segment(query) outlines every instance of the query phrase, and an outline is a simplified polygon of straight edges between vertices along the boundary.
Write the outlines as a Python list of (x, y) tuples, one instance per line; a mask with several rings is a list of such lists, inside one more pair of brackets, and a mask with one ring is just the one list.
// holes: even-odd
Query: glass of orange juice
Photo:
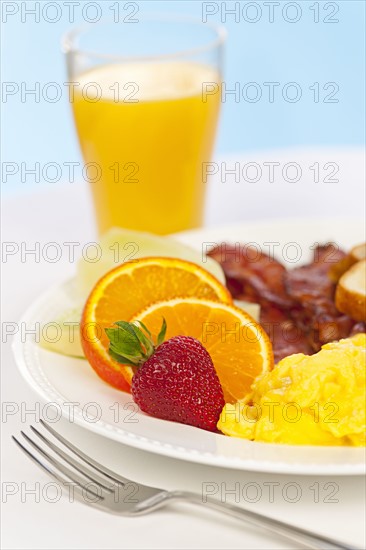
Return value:
[(210, 161), (219, 113), (221, 88), (221, 63), (225, 34), (224, 30), (194, 20), (172, 17), (141, 17), (137, 14), (133, 19), (126, 17), (124, 22), (104, 21), (73, 30), (64, 37), (63, 46), (66, 54), (74, 118), (85, 164), (84, 170), (90, 182), (99, 232), (103, 233), (113, 226), (165, 234), (197, 227), (202, 224), (205, 190), (204, 163)]

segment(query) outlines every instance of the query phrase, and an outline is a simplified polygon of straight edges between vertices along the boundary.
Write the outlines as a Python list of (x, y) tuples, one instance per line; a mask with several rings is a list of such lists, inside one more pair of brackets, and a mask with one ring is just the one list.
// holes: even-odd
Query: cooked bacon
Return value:
[(334, 302), (335, 284), (328, 275), (330, 268), (345, 257), (345, 253), (332, 243), (317, 246), (314, 250), (314, 258), (310, 264), (287, 271), (285, 267), (273, 258), (249, 245), (228, 245), (224, 243), (216, 248), (209, 254), (222, 265), (226, 278), (228, 288), (235, 298), (261, 304), (261, 314), (260, 321), (270, 338), (272, 343), (276, 362), (288, 355), (295, 353), (311, 354), (319, 350), (324, 343), (340, 339), (365, 329), (365, 328), (337, 310)]
[(328, 273), (332, 265), (345, 257), (345, 253), (331, 243), (323, 246), (318, 246), (314, 251), (314, 258), (312, 263), (287, 271), (285, 277), (285, 285), (287, 293), (291, 296), (298, 302), (303, 303), (309, 300), (311, 301), (315, 298), (329, 299), (333, 301), (335, 286), (334, 282), (329, 278)]
[(266, 303), (279, 305), (279, 307), (286, 308), (290, 307), (292, 303), (287, 294), (284, 284), (284, 275), (287, 269), (275, 259), (260, 251), (256, 248), (249, 245), (243, 245), (239, 247), (236, 245), (228, 245), (224, 243), (213, 250), (209, 255), (215, 259), (222, 265), (227, 281), (228, 288), (236, 298), (259, 303), (262, 305)]
[(297, 327), (295, 322), (290, 316), (288, 312), (282, 310), (276, 307), (265, 306), (261, 308), (260, 322), (267, 333), (273, 345), (274, 357), (275, 363), (287, 356), (297, 353), (311, 354), (312, 350), (305, 334)]
[(333, 244), (322, 245), (314, 249), (314, 259), (312, 263), (289, 271), (285, 274), (285, 286), (288, 294), (299, 307), (293, 311), (293, 316), (297, 325), (307, 336), (309, 342), (314, 352), (318, 351), (324, 343), (340, 339), (348, 336), (354, 323), (351, 319), (337, 311), (334, 301), (335, 284), (328, 275), (331, 266), (345, 257), (345, 253)]

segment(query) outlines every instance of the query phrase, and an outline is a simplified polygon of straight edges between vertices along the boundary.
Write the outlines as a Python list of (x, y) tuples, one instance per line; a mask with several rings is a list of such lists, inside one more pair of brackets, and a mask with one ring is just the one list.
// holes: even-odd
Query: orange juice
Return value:
[[(157, 63), (139, 62), (99, 66), (74, 79), (77, 83), (73, 106), (76, 125), (85, 163), (95, 163), (87, 165), (87, 172), (93, 193), (98, 227), (101, 233), (114, 226), (165, 234), (200, 226), (202, 219), (205, 188), (202, 177), (203, 163), (209, 161), (213, 145), (219, 109), (220, 97), (219, 89), (220, 79), (218, 72), (209, 66), (196, 63), (175, 61)], [(215, 92), (205, 97), (202, 93), (203, 83), (216, 83)]]

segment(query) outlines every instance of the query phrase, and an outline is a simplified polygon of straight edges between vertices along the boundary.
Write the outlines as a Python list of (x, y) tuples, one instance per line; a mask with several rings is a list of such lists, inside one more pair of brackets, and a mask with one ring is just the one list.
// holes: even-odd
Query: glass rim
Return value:
[(178, 50), (175, 52), (164, 54), (142, 55), (128, 55), (101, 53), (87, 49), (79, 48), (76, 44), (77, 38), (87, 29), (94, 28), (97, 26), (109, 23), (117, 24), (112, 18), (105, 18), (95, 23), (87, 23), (73, 27), (63, 34), (61, 40), (62, 49), (65, 54), (71, 53), (82, 54), (94, 58), (115, 61), (150, 61), (164, 59), (171, 59), (191, 56), (212, 50), (221, 46), (225, 41), (227, 34), (226, 28), (221, 25), (217, 25), (209, 23), (203, 23), (200, 19), (182, 15), (158, 14), (146, 14), (140, 18), (139, 22), (152, 21), (167, 23), (183, 23), (201, 26), (208, 28), (214, 32), (216, 36), (213, 40), (203, 45), (187, 49)]

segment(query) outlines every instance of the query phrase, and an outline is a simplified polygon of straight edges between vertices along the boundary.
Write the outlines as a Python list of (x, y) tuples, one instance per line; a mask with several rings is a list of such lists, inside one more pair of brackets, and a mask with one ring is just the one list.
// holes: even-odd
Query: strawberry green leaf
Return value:
[(134, 331), (135, 335), (140, 343), (144, 348), (147, 357), (151, 356), (154, 351), (154, 345), (152, 339), (146, 336), (144, 333), (137, 325), (137, 321), (136, 324), (132, 323), (131, 322), (131, 327)]
[(140, 346), (139, 341), (135, 334), (132, 334), (119, 327), (117, 328), (111, 327), (113, 328), (106, 328), (105, 331), (110, 341), (110, 345), (116, 353), (132, 355), (139, 354), (141, 350), (140, 351)]
[(140, 327), (147, 333), (150, 338), (152, 338), (151, 332), (149, 330), (141, 321), (137, 320), (132, 323), (132, 324), (136, 325)]
[(109, 349), (109, 353), (111, 357), (119, 363), (126, 365), (129, 365), (135, 367), (137, 366), (136, 363), (135, 363), (128, 359), (116, 353), (110, 348)]
[(133, 344), (138, 345), (138, 339), (135, 334), (128, 331), (120, 327), (112, 327), (110, 328), (106, 328), (105, 331), (109, 339), (113, 344), (117, 346), (120, 344)]
[(157, 338), (157, 343), (158, 347), (164, 340), (166, 335), (167, 326), (165, 318), (163, 318), (163, 320), (161, 328)]
[(120, 328), (127, 333), (129, 333), (132, 337), (136, 337), (135, 332), (131, 323), (124, 321), (117, 321), (117, 322), (113, 324), (117, 325)]
[[(141, 365), (150, 357), (155, 353), (155, 346), (150, 330), (139, 320), (132, 322), (118, 321), (111, 327), (104, 329), (110, 343), (108, 351), (112, 358), (122, 364), (137, 366)], [(164, 317), (162, 324), (157, 340), (157, 345), (161, 344), (165, 338), (167, 327)]]
[(142, 348), (138, 339), (134, 333), (131, 333), (118, 326), (119, 327), (106, 328), (105, 331), (110, 341), (110, 345), (109, 350), (122, 357), (131, 360), (135, 364), (139, 363), (147, 358)]

